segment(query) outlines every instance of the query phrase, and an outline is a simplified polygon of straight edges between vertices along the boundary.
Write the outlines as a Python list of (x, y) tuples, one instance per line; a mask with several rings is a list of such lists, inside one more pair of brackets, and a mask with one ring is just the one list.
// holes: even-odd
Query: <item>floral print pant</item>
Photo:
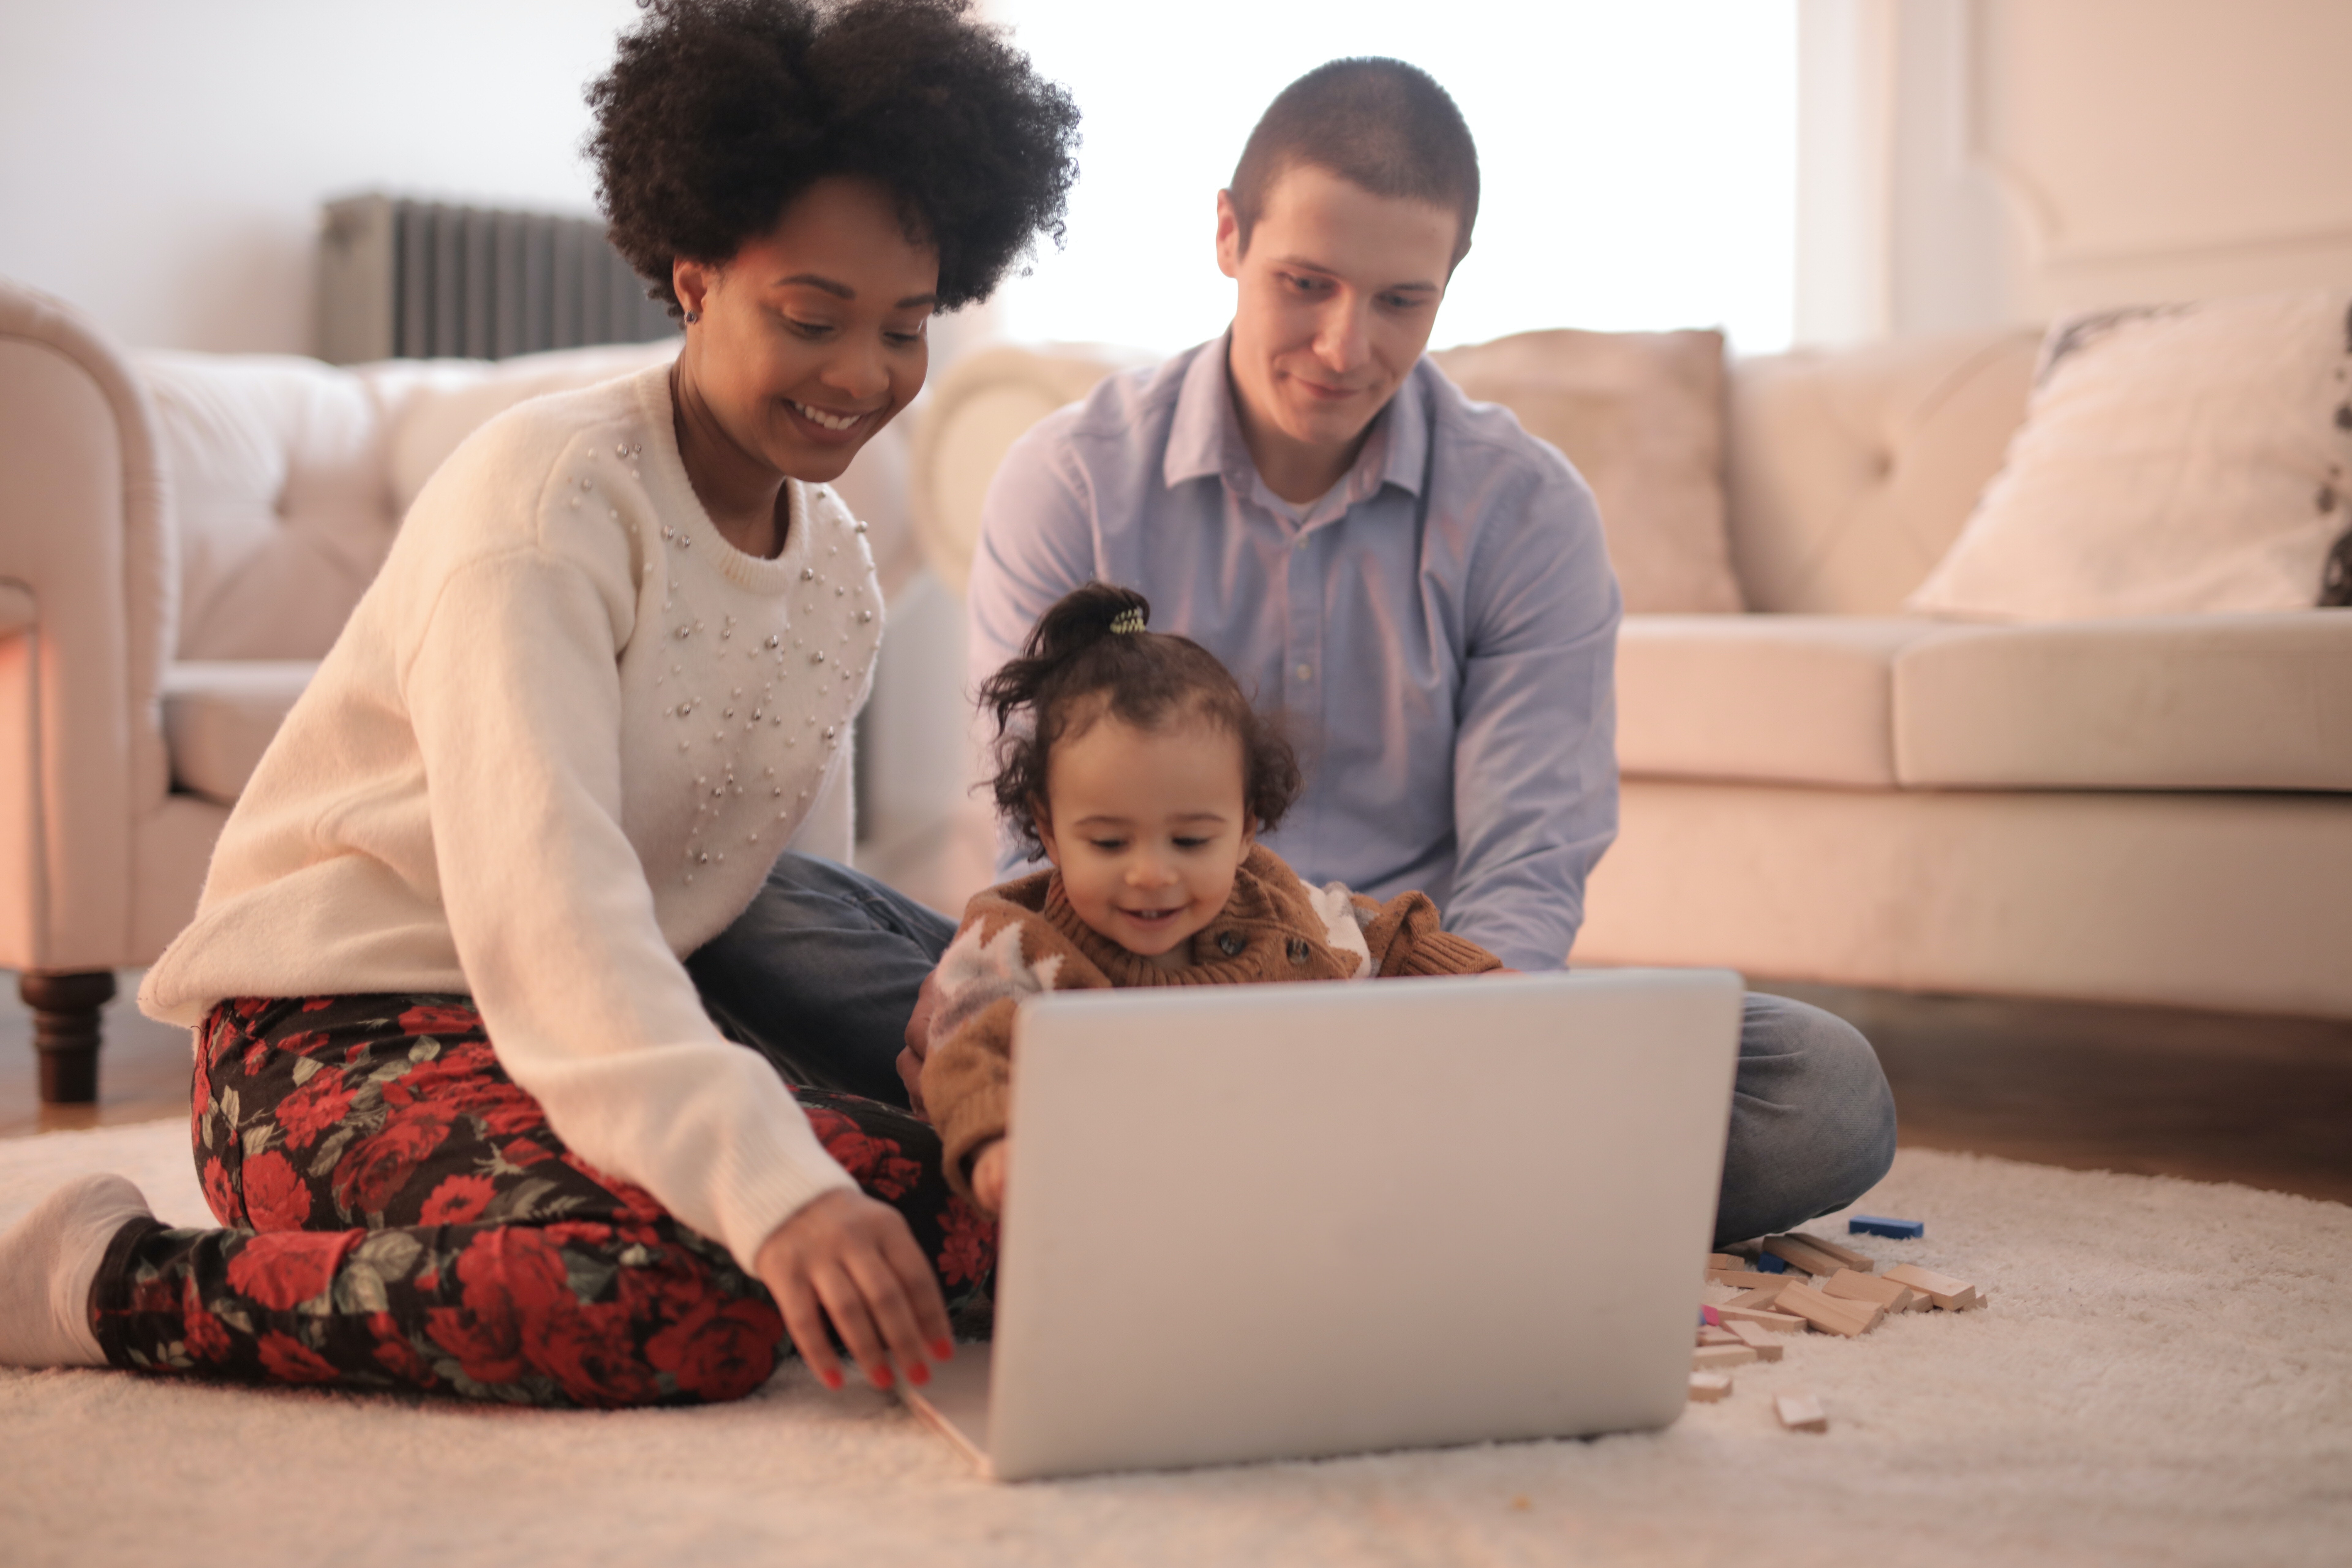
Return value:
[[(92, 1322), (111, 1365), (156, 1372), (362, 1387), (407, 1387), (520, 1404), (614, 1406), (737, 1399), (764, 1382), (786, 1341), (772, 1298), (725, 1249), (667, 1215), (645, 1191), (597, 1171), (562, 1145), (536, 1101), (500, 1070), (478, 1014), (462, 995), (363, 995), (224, 1002), (198, 1030), (192, 1127), (196, 1165), (220, 1230), (129, 1226), (110, 1246), (92, 1293)], [(897, 1207), (937, 1270), (952, 1306), (983, 1288), (993, 1263), (994, 1228), (946, 1187), (936, 1132), (904, 1110), (846, 1094), (794, 1090), (824, 1144), (868, 1194)]]

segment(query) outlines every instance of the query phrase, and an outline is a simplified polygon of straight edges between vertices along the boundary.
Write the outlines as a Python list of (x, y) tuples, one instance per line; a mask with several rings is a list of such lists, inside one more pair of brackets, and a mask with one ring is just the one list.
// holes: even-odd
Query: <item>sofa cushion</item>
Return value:
[(2336, 289), (2095, 312), (2053, 324), (2042, 352), (2031, 406), (2002, 468), (1949, 552), (1906, 605), (1914, 611), (2001, 621), (2076, 620), (2101, 616), (2292, 610), (2318, 604), (2330, 549), (2352, 518), (2352, 290)]
[(311, 661), (225, 660), (177, 663), (167, 668), (163, 689), (163, 721), (175, 786), (224, 805), (235, 804), (281, 722), (319, 668)]
[(1618, 756), (1622, 774), (1888, 788), (1897, 783), (1892, 733), (1893, 666), (1904, 648), (1949, 630), (1926, 619), (1742, 615), (1737, 616), (1631, 616), (1624, 622), (1617, 650)]
[(1429, 356), (1468, 396), (1507, 406), (1528, 432), (1555, 446), (1570, 458), (1593, 490), (1626, 608), (1632, 613), (1738, 612), (1743, 602), (1731, 566), (1723, 492), (1725, 379), (1722, 334), (1715, 331), (1615, 332), (1561, 330), (1521, 333)]
[(1895, 753), (1900, 782), (1916, 787), (2352, 791), (2352, 609), (2289, 614), (2186, 616), (1953, 630), (1903, 649), (1894, 667)]

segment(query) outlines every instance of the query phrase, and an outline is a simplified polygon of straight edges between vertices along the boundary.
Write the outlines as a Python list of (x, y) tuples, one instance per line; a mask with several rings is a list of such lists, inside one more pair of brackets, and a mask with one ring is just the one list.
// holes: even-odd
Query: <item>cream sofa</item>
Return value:
[[(1628, 616), (1617, 662), (1622, 831), (1592, 879), (1577, 960), (1598, 964), (1724, 964), (1765, 976), (1900, 988), (2163, 1004), (2352, 1017), (2352, 611), (1973, 627), (1903, 616), (1900, 605), (1956, 537), (2023, 413), (2038, 335), (2011, 331), (1753, 358), (1728, 366), (1723, 476), (1732, 565), (1748, 614)], [(912, 482), (917, 521), (943, 578), (961, 583), (989, 478), (1014, 437), (1122, 362), (1091, 349), (997, 352), (963, 362), (940, 383), (917, 445)]]
[[(340, 369), (303, 358), (124, 353), (66, 303), (0, 279), (0, 964), (15, 969), (34, 1017), (45, 1100), (89, 1100), (95, 1091), (99, 1008), (116, 990), (112, 972), (150, 963), (192, 915), (216, 835), (255, 763), (380, 564), (409, 502), (436, 467), (474, 427), (522, 397), (604, 379), (668, 357), (675, 343), (576, 350), (500, 362), (398, 362)], [(903, 514), (903, 436), (889, 431), (839, 487), (869, 521), (887, 585), (905, 578), (918, 555), (910, 536), (886, 524)]]

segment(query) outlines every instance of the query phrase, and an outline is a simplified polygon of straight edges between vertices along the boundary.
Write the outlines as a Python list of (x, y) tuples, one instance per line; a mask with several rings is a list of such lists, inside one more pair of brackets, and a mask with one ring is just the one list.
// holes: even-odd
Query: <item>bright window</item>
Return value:
[(1791, 336), (1795, 206), (1796, 28), (1793, 0), (990, 0), (1044, 72), (1069, 86), (1084, 115), (1081, 177), (1069, 214), (1068, 244), (999, 295), (1001, 330), (1020, 341), (1098, 341), (1170, 352), (1220, 332), (1232, 313), (1232, 286), (1213, 262), (1213, 203), (1262, 108), (1291, 79), (1330, 58), (1380, 53), (1428, 69), (1460, 104), (1481, 152), (1483, 196), (1473, 251), (1456, 274), (1432, 341), (1442, 345), (1561, 325), (1607, 330), (1723, 326), (1747, 353), (1785, 348)]

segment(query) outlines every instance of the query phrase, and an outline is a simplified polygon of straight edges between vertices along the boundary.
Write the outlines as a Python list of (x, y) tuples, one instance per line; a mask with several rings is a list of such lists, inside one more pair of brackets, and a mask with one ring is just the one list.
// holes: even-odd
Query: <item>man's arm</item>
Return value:
[[(972, 690), (1018, 653), (1037, 620), (1051, 605), (1097, 574), (1093, 500), (1067, 439), (1078, 411), (1071, 407), (1046, 417), (1017, 441), (1003, 458), (983, 501), (981, 531), (967, 590), (968, 679)], [(1003, 880), (1031, 868), (1019, 847), (1000, 826), (997, 876)], [(989, 721), (983, 716), (975, 733), (984, 742), (989, 733)]]
[(1482, 537), (1467, 574), (1467, 638), (1453, 763), (1458, 858), (1445, 929), (1479, 943), (1516, 969), (1548, 970), (1562, 967), (1583, 917), (1584, 880), (1616, 834), (1618, 785), (1614, 747), (1613, 655), (1622, 604), (1590, 490), (1564, 461), (1550, 458), (1496, 506), (1508, 520)]

